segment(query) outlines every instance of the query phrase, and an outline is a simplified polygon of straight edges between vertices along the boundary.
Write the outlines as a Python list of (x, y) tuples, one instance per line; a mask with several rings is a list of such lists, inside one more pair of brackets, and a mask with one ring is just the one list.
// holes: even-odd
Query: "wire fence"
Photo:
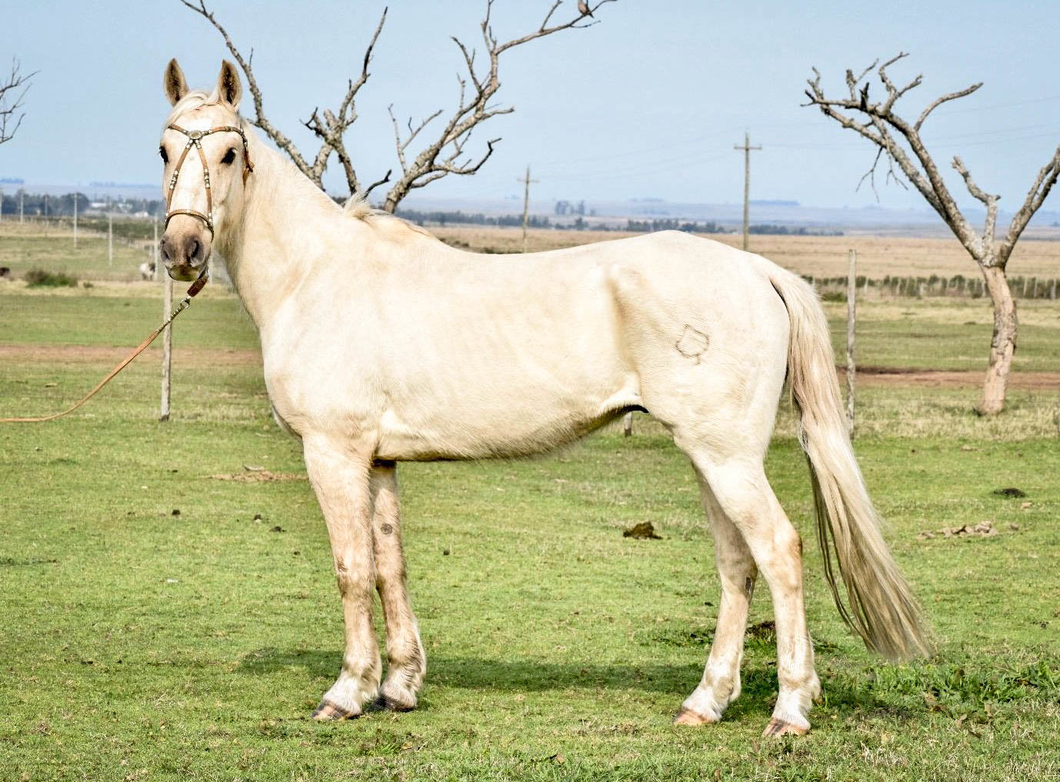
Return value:
[[(880, 280), (861, 275), (857, 277), (857, 286), (861, 295), (874, 293), (881, 296), (918, 298), (937, 297), (966, 298), (974, 299), (988, 297), (984, 280), (957, 274), (949, 278), (936, 275), (927, 276), (886, 276)], [(1037, 299), (1056, 300), (1060, 279), (1031, 276), (1009, 276), (1007, 278), (1013, 297), (1020, 299)], [(815, 285), (824, 301), (845, 301), (847, 297), (847, 276), (819, 277), (804, 275), (804, 279)]]

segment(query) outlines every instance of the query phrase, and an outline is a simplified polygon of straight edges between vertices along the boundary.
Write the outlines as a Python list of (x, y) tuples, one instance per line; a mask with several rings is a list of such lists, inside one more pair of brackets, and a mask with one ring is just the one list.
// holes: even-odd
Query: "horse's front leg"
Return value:
[(406, 569), (402, 546), (396, 466), (393, 462), (377, 462), (372, 469), (370, 481), (372, 500), (372, 529), (377, 576), (377, 585), (385, 618), (388, 667), (386, 679), (380, 691), (380, 704), (386, 708), (403, 711), (413, 709), (426, 672), (426, 658), (419, 635), (417, 623), (409, 603), (406, 582)]
[(345, 629), (345, 647), (341, 671), (337, 680), (324, 696), (313, 717), (322, 721), (360, 716), (365, 704), (377, 697), (381, 668), (378, 644), (372, 624), (372, 590), (375, 580), (375, 567), (372, 544), (369, 475), (371, 464), (370, 449), (359, 449), (355, 443), (320, 437), (304, 437), (304, 453), (308, 474), (324, 515), (330, 539), (338, 585), (343, 605)]

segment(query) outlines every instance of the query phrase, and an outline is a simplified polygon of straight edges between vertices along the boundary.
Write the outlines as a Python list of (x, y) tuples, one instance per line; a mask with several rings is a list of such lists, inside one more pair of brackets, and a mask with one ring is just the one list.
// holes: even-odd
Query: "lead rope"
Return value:
[(0, 418), (0, 423), (36, 423), (54, 420), (65, 416), (79, 408), (96, 394), (109, 382), (149, 346), (178, 315), (190, 306), (192, 300), (205, 286), (208, 280), (208, 268), (206, 268), (187, 290), (186, 295), (179, 303), (176, 309), (166, 321), (140, 344), (134, 351), (119, 364), (85, 396), (67, 410), (48, 416), (41, 417), (9, 418)]

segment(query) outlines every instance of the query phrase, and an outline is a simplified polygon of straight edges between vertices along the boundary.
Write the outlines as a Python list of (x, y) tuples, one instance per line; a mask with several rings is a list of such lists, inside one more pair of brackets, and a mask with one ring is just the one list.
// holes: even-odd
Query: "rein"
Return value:
[(208, 267), (202, 273), (189, 287), (185, 296), (168, 319), (136, 348), (86, 395), (70, 408), (59, 413), (42, 417), (8, 418), (0, 418), (0, 423), (36, 423), (50, 421), (63, 417), (76, 410), (96, 394), (153, 342), (166, 327), (170, 325), (177, 316), (190, 306), (192, 298), (196, 296), (205, 286), (208, 280)]

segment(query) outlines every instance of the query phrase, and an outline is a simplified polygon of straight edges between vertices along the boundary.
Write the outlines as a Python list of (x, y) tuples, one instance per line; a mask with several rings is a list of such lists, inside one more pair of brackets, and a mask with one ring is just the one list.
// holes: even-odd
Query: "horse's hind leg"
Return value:
[(742, 658), (747, 615), (758, 571), (751, 553), (740, 532), (720, 507), (705, 479), (698, 475), (703, 505), (711, 523), (715, 545), (716, 562), (721, 582), (722, 592), (713, 642), (701, 682), (694, 692), (685, 700), (680, 711), (674, 720), (675, 724), (694, 725), (718, 722), (725, 708), (740, 695), (740, 665)]
[(410, 710), (416, 706), (418, 692), (423, 682), (426, 671), (426, 657), (420, 640), (416, 619), (410, 607), (406, 584), (406, 569), (402, 546), (396, 466), (393, 462), (376, 463), (371, 472), (370, 482), (373, 502), (372, 531), (376, 565), (376, 584), (380, 597), (385, 621), (388, 672), (379, 694), (379, 705), (396, 710)]
[(371, 526), (371, 500), (369, 488), (370, 454), (358, 453), (357, 444), (323, 437), (304, 437), (303, 442), (307, 471), (326, 521), (344, 614), (345, 648), (339, 677), (323, 698), (313, 718), (329, 720), (360, 716), (365, 703), (375, 698), (379, 688), (381, 667), (378, 646), (372, 622), (372, 589), (375, 579)]
[(776, 498), (767, 480), (761, 460), (746, 456), (722, 456), (716, 452), (691, 450), (690, 455), (721, 508), (739, 531), (769, 587), (774, 605), (777, 641), (779, 696), (764, 735), (800, 734), (809, 731), (808, 713), (813, 701), (820, 693), (820, 684), (814, 669), (812, 644), (806, 626), (802, 580), (801, 541)]

